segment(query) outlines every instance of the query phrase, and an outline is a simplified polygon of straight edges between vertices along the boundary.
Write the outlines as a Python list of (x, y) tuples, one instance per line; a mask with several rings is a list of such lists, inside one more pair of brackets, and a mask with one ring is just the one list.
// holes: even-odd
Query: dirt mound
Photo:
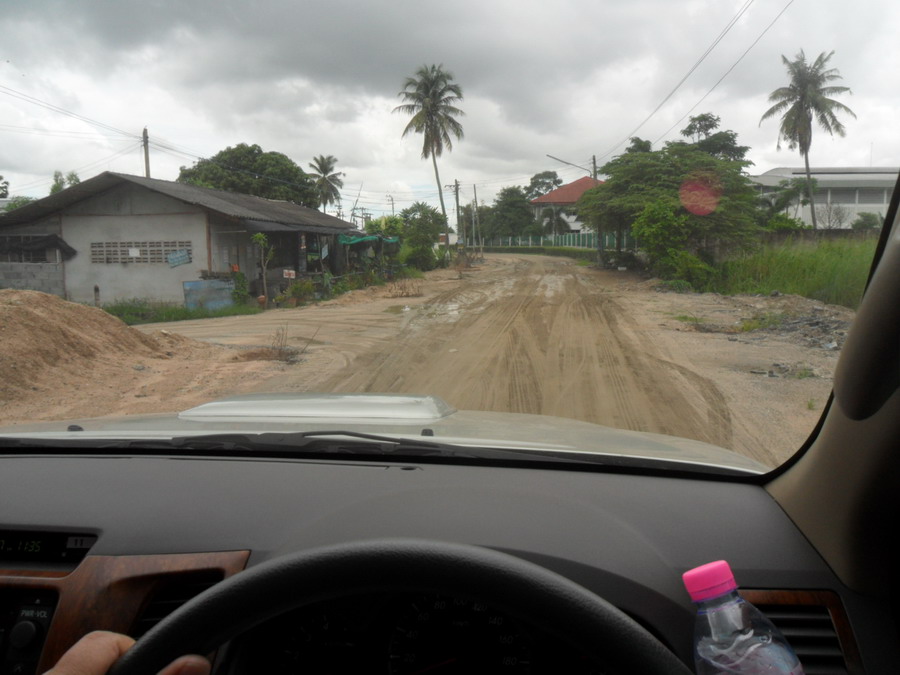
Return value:
[(128, 326), (118, 319), (99, 309), (65, 301), (58, 297), (34, 291), (14, 290), (0, 290), (0, 393), (0, 399), (5, 399), (31, 382), (37, 372), (63, 365), (67, 367), (78, 366), (89, 368), (91, 362), (101, 356), (119, 355), (132, 358), (165, 357), (165, 350), (152, 338)]

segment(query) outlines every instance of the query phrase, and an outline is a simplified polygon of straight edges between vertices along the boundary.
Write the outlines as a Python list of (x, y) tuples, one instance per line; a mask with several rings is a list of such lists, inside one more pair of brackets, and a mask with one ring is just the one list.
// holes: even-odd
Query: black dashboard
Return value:
[[(716, 559), (728, 559), (742, 587), (795, 594), (828, 593), (841, 646), (852, 673), (853, 653), (880, 646), (866, 644), (870, 626), (878, 626), (879, 612), (868, 600), (846, 589), (762, 487), (742, 480), (527, 468), (369, 462), (358, 459), (331, 462), (291, 459), (19, 455), (0, 458), (0, 511), (3, 528), (71, 532), (98, 537), (84, 561), (66, 569), (57, 564), (31, 565), (20, 560), (0, 562), (0, 589), (46, 586), (48, 578), (60, 580), (60, 615), (66, 594), (80, 592), (61, 585), (92, 561), (114, 561), (96, 569), (121, 570), (122, 560), (151, 561), (162, 555), (175, 561), (154, 569), (167, 578), (190, 570), (179, 568), (178, 556), (249, 552), (248, 567), (293, 552), (339, 543), (393, 537), (415, 538), (469, 544), (505, 552), (557, 572), (599, 595), (638, 621), (686, 663), (691, 663), (692, 607), (679, 578), (685, 569)], [(568, 672), (594, 672), (580, 655), (472, 597), (400, 593), (368, 594), (303, 608), (260, 625), (221, 653), (229, 672), (262, 672), (246, 664), (247, 654), (267, 654), (266, 672), (344, 672), (389, 668), (388, 672), (422, 672), (451, 658), (463, 663), (475, 652), (500, 661), (509, 672), (552, 672), (565, 664)], [(53, 634), (76, 625), (62, 617), (48, 628), (48, 640), (61, 649), (79, 636)], [(471, 647), (443, 656), (433, 637), (441, 633)], [(105, 626), (99, 604), (91, 601), (99, 629)], [(345, 671), (314, 667), (326, 663), (349, 664)], [(132, 599), (136, 617), (149, 599)], [(150, 578), (150, 572), (136, 572), (127, 579)], [(105, 572), (91, 571), (94, 583)], [(109, 588), (122, 588), (121, 577)]]

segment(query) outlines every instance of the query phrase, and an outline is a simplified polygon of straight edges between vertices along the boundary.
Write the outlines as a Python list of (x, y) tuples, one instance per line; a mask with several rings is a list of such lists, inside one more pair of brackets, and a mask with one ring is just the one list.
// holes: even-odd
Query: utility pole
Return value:
[(481, 235), (481, 242), (480, 257), (483, 261), (483, 234), (480, 225), (480, 219), (478, 213), (477, 186), (473, 183), (473, 189), (475, 205), (474, 214), (477, 231), (477, 233), (473, 232), (473, 236), (475, 236), (477, 241), (478, 236)]
[(145, 169), (145, 177), (150, 178), (149, 147), (149, 138), (148, 131), (146, 127), (144, 127), (142, 135), (142, 141), (144, 157)]
[(456, 209), (457, 231), (458, 237), (458, 241), (461, 240), (465, 246), (465, 235), (464, 237), (465, 224), (463, 220), (461, 220), (460, 213), (459, 190), (459, 181), (455, 179), (454, 184), (455, 189)]
[(592, 167), (593, 171), (592, 176), (595, 180), (597, 180), (598, 172), (596, 159), (596, 155), (592, 155)]
[[(458, 241), (461, 234), (460, 221), (459, 189), (459, 181), (455, 179), (454, 184), (445, 186), (446, 188), (454, 190), (456, 203), (456, 225), (457, 227)], [(449, 251), (449, 232), (448, 234), (448, 242), (447, 240), (448, 249)]]
[(392, 216), (394, 216), (394, 199), (392, 195), (388, 194), (387, 197), (390, 200), (392, 209)]

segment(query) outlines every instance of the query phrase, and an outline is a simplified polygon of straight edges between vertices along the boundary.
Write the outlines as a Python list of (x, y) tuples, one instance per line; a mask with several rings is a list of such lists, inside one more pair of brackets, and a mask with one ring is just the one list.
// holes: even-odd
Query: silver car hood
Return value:
[(253, 434), (269, 432), (285, 433), (309, 431), (350, 431), (421, 440), (424, 435), (435, 441), (470, 448), (486, 447), (558, 453), (589, 453), (606, 457), (636, 458), (757, 474), (768, 471), (764, 465), (730, 451), (698, 441), (642, 432), (626, 431), (566, 418), (540, 415), (456, 410), (437, 397), (427, 396), (372, 394), (258, 394), (233, 397), (211, 402), (174, 414), (98, 418), (13, 426), (0, 429), (0, 437), (54, 440), (163, 439), (186, 436), (228, 433)]

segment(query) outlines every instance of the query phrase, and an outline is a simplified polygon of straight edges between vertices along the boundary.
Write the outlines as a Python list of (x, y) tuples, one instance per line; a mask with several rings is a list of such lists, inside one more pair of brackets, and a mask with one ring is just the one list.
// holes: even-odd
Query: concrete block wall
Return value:
[(65, 297), (65, 291), (63, 269), (62, 263), (11, 263), (5, 262), (0, 264), (0, 287), (22, 290), (33, 290)]

